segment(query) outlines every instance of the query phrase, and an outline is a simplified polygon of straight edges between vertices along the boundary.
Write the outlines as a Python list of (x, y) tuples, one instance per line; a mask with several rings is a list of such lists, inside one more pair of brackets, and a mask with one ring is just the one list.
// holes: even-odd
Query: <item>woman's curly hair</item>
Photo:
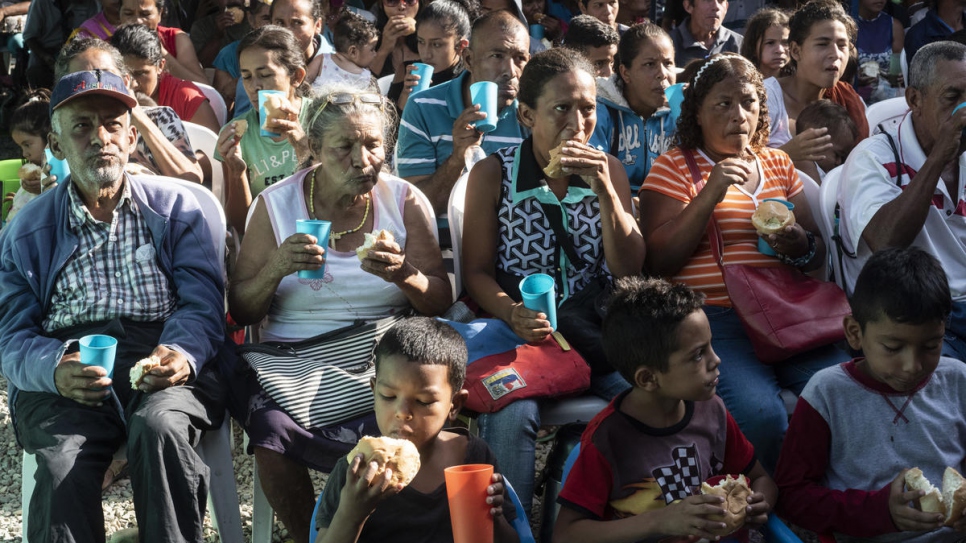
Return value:
[(682, 148), (695, 149), (704, 147), (704, 140), (702, 130), (697, 121), (697, 112), (715, 84), (731, 77), (737, 78), (740, 83), (751, 83), (755, 88), (759, 103), (759, 113), (757, 126), (750, 140), (750, 146), (756, 152), (765, 146), (769, 138), (770, 124), (766, 102), (767, 96), (760, 73), (751, 62), (738, 54), (728, 53), (713, 55), (704, 61), (693, 77), (689, 79), (688, 84), (684, 91), (684, 97), (681, 114), (677, 122), (676, 144)]

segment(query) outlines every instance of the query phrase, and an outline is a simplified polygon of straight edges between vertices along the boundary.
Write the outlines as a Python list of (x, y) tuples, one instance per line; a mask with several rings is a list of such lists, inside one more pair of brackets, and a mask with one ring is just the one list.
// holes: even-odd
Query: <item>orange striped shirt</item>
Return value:
[[(724, 249), (724, 264), (749, 264), (759, 266), (776, 266), (783, 265), (774, 257), (761, 254), (757, 249), (758, 237), (750, 219), (760, 202), (767, 198), (778, 198), (786, 200), (800, 193), (803, 187), (792, 162), (785, 152), (765, 147), (757, 153), (762, 181), (753, 195), (734, 185), (730, 186), (723, 201), (715, 207), (714, 214), (723, 237)], [(697, 291), (704, 292), (708, 305), (727, 306), (731, 305), (719, 268), (712, 255), (707, 233), (705, 234), (691, 258), (671, 280), (682, 283)], [(653, 165), (641, 189), (654, 191), (688, 204), (696, 193), (687, 163), (681, 150), (675, 147), (658, 158)], [(693, 154), (699, 169), (706, 180), (715, 164), (703, 152), (697, 151)]]

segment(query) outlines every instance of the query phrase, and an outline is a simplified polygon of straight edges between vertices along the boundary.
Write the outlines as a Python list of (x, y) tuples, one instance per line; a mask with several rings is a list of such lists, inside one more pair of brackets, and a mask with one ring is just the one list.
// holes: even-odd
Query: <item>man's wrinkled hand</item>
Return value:
[(104, 368), (97, 366), (81, 364), (79, 351), (63, 356), (56, 369), (54, 375), (56, 387), (60, 395), (91, 407), (100, 406), (111, 393), (108, 388), (112, 383)]
[(161, 361), (161, 365), (148, 371), (138, 388), (142, 392), (149, 393), (158, 391), (170, 387), (184, 385), (188, 380), (191, 374), (191, 367), (186, 358), (182, 353), (169, 349), (163, 346), (157, 346), (151, 354), (158, 357)]

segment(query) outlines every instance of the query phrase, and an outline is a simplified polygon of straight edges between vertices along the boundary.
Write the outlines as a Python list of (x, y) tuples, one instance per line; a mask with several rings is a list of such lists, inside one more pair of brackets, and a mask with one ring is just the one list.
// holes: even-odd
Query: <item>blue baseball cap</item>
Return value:
[(53, 91), (50, 106), (51, 114), (57, 109), (77, 97), (91, 95), (102, 95), (112, 97), (123, 103), (130, 109), (137, 105), (137, 100), (128, 90), (122, 77), (110, 72), (99, 70), (77, 72), (66, 75), (59, 80)]

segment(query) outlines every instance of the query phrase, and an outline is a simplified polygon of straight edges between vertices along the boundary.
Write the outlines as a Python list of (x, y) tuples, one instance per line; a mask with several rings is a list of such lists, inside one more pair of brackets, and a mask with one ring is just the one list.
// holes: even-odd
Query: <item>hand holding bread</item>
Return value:
[(736, 478), (728, 475), (714, 487), (705, 482), (701, 486), (701, 493), (705, 495), (716, 495), (725, 498), (723, 505), (724, 513), (720, 515), (708, 515), (709, 520), (724, 522), (725, 527), (717, 530), (710, 530), (714, 535), (723, 536), (730, 534), (739, 529), (745, 524), (749, 502), (748, 500), (752, 493), (748, 479), (745, 475), (741, 474)]
[(795, 216), (791, 209), (779, 202), (771, 200), (765, 200), (759, 204), (751, 219), (754, 226), (759, 234), (764, 235), (777, 234), (783, 231), (787, 227), (793, 225), (796, 221)]

